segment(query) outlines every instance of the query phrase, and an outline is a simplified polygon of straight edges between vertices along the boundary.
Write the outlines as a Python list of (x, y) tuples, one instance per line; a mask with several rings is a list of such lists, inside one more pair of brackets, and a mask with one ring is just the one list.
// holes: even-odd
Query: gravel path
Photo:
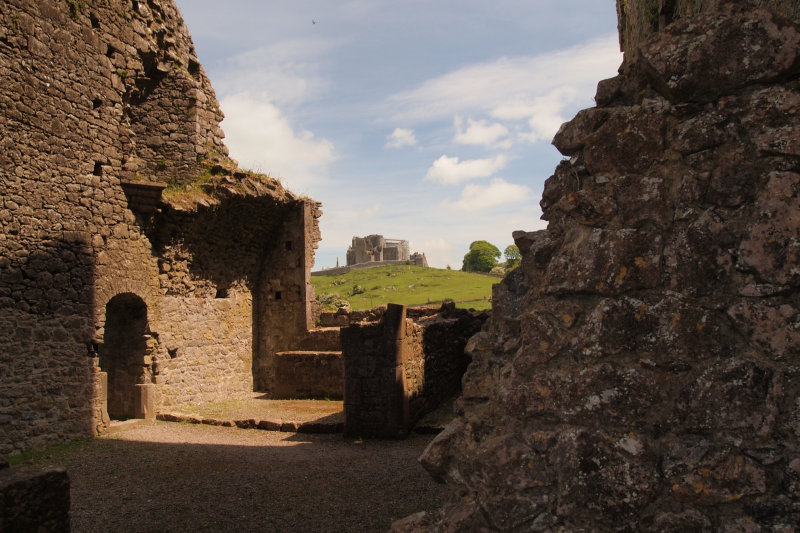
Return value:
[(224, 531), (247, 532), (352, 532), (385, 531), (394, 520), (418, 511), (440, 507), (445, 488), (433, 482), (416, 461), (432, 436), (413, 435), (404, 441), (348, 440), (339, 435), (317, 435), (162, 422), (155, 422), (124, 429), (83, 445), (53, 462), (67, 467), (72, 487), (72, 524), (74, 532)]

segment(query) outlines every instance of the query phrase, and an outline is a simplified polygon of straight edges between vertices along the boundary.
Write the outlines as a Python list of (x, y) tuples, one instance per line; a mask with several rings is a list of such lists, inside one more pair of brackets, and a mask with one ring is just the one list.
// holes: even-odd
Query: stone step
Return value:
[(311, 330), (308, 332), (308, 336), (303, 339), (298, 347), (299, 350), (320, 351), (341, 351), (340, 331), (340, 327), (324, 327)]
[(274, 398), (279, 399), (339, 399), (343, 398), (344, 382), (344, 369), (342, 351), (297, 350), (280, 352), (275, 353), (275, 381)]
[(290, 421), (279, 419), (260, 419), (256, 418), (244, 419), (223, 419), (194, 416), (181, 413), (159, 413), (156, 418), (161, 421), (174, 422), (186, 422), (196, 424), (202, 424), (227, 427), (236, 427), (244, 429), (259, 429), (273, 431), (309, 433), (340, 433), (343, 429), (343, 422), (339, 420), (301, 421)]

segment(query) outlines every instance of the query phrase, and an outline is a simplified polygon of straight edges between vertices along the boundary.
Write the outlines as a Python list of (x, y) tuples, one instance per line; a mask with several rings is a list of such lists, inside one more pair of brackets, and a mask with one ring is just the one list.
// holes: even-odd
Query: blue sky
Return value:
[(549, 144), (560, 124), (592, 104), (598, 80), (614, 76), (622, 58), (618, 48), (615, 7), (611, 0), (482, 0), (340, 0), (228, 0), (177, 0), (201, 61), (212, 82), (226, 118), (222, 125), (231, 154), (243, 167), (268, 173), (295, 192), (323, 202), (322, 237), (314, 269), (343, 264), (351, 238), (375, 233), (410, 241), (412, 251), (425, 252), (431, 266), (459, 268), (471, 241), (488, 240), (502, 249), (512, 242), (511, 231), (545, 228), (538, 205), (543, 185), (562, 156)]

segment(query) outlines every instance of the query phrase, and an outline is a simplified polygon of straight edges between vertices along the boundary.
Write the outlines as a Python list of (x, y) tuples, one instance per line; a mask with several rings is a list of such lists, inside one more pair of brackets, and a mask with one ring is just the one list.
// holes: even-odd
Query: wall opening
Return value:
[(131, 293), (124, 293), (114, 297), (107, 303), (103, 343), (99, 345), (100, 367), (108, 375), (107, 400), (107, 410), (111, 419), (143, 418), (141, 400), (142, 394), (141, 385), (153, 384), (152, 366), (153, 338), (149, 332), (147, 316), (147, 306), (139, 296)]
[(190, 59), (188, 65), (188, 71), (191, 76), (196, 78), (199, 75), (200, 71), (200, 65), (199, 63), (195, 61)]

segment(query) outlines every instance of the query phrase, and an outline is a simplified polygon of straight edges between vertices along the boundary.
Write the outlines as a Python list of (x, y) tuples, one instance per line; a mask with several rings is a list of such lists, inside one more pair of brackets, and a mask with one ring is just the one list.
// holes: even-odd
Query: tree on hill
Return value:
[(471, 242), (470, 251), (464, 256), (462, 270), (466, 272), (490, 272), (498, 263), (498, 258), (500, 258), (501, 254), (498, 248), (485, 240)]
[(513, 244), (506, 247), (504, 251), (504, 254), (506, 261), (505, 269), (507, 273), (520, 265), (521, 261), (521, 253), (516, 245)]

